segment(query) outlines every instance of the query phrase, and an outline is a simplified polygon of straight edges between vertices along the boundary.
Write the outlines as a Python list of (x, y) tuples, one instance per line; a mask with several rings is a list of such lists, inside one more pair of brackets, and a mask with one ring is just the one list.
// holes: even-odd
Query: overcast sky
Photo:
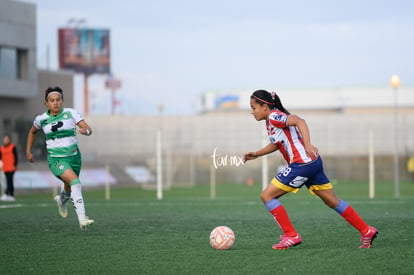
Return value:
[[(121, 104), (117, 109), (117, 114), (156, 114), (158, 104), (163, 104), (165, 114), (192, 114), (196, 112), (196, 100), (202, 92), (213, 89), (282, 89), (286, 87), (322, 87), (360, 85), (388, 85), (390, 76), (397, 73), (401, 78), (402, 85), (414, 84), (414, 1), (396, 0), (349, 0), (343, 1), (321, 0), (296, 1), (260, 0), (253, 1), (235, 0), (210, 0), (206, 1), (186, 0), (150, 0), (146, 1), (134, 0), (103, 1), (91, 0), (58, 1), (54, 0), (25, 0), (37, 4), (37, 59), (39, 68), (47, 68), (47, 48), (49, 47), (51, 69), (57, 69), (57, 29), (66, 26), (69, 18), (86, 19), (85, 28), (109, 28), (111, 33), (111, 69), (113, 74), (122, 81), (122, 88), (116, 95)], [(90, 79), (91, 99), (91, 112), (95, 114), (110, 114), (110, 93), (104, 87), (104, 76), (95, 76)], [(82, 94), (82, 76), (76, 76), (75, 107), (83, 111)]]

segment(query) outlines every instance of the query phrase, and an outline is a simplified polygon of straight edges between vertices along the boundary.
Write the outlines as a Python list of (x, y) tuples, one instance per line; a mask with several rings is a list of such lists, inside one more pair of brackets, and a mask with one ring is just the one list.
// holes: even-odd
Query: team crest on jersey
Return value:
[(68, 118), (68, 114), (66, 113), (64, 113), (63, 116), (64, 119), (67, 119)]
[(276, 120), (281, 121), (283, 116), (284, 115), (277, 115), (273, 118)]
[(61, 170), (65, 169), (64, 168), (64, 165), (59, 165), (58, 169), (59, 168)]
[(285, 119), (284, 120), (285, 115), (281, 114), (279, 114), (275, 112), (276, 113), (272, 113), (271, 115), (271, 119), (278, 121), (284, 121)]

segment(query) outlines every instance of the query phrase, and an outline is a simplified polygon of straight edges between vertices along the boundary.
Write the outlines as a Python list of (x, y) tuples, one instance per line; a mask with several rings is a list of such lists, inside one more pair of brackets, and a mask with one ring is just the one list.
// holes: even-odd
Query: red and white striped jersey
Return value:
[(266, 121), (266, 126), (270, 142), (277, 145), (281, 153), (288, 164), (295, 163), (306, 163), (310, 162), (317, 157), (312, 158), (307, 155), (303, 143), (302, 137), (298, 129), (294, 126), (288, 126), (286, 125), (289, 115), (277, 110), (271, 112)]

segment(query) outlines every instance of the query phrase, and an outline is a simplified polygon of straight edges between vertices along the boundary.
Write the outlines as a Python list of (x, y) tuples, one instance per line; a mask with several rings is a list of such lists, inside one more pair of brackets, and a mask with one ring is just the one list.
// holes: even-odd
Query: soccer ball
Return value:
[(214, 228), (210, 234), (210, 245), (214, 248), (220, 250), (225, 250), (229, 249), (234, 245), (235, 241), (235, 235), (232, 229), (226, 226), (217, 226), (219, 227)]

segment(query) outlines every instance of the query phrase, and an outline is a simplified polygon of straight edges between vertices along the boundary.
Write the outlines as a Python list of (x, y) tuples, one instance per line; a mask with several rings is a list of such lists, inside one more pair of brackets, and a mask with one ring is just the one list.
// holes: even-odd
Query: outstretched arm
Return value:
[(250, 152), (245, 154), (243, 158), (244, 162), (255, 159), (258, 157), (271, 153), (277, 150), (278, 148), (279, 147), (275, 144), (271, 143), (265, 147), (255, 152)]

